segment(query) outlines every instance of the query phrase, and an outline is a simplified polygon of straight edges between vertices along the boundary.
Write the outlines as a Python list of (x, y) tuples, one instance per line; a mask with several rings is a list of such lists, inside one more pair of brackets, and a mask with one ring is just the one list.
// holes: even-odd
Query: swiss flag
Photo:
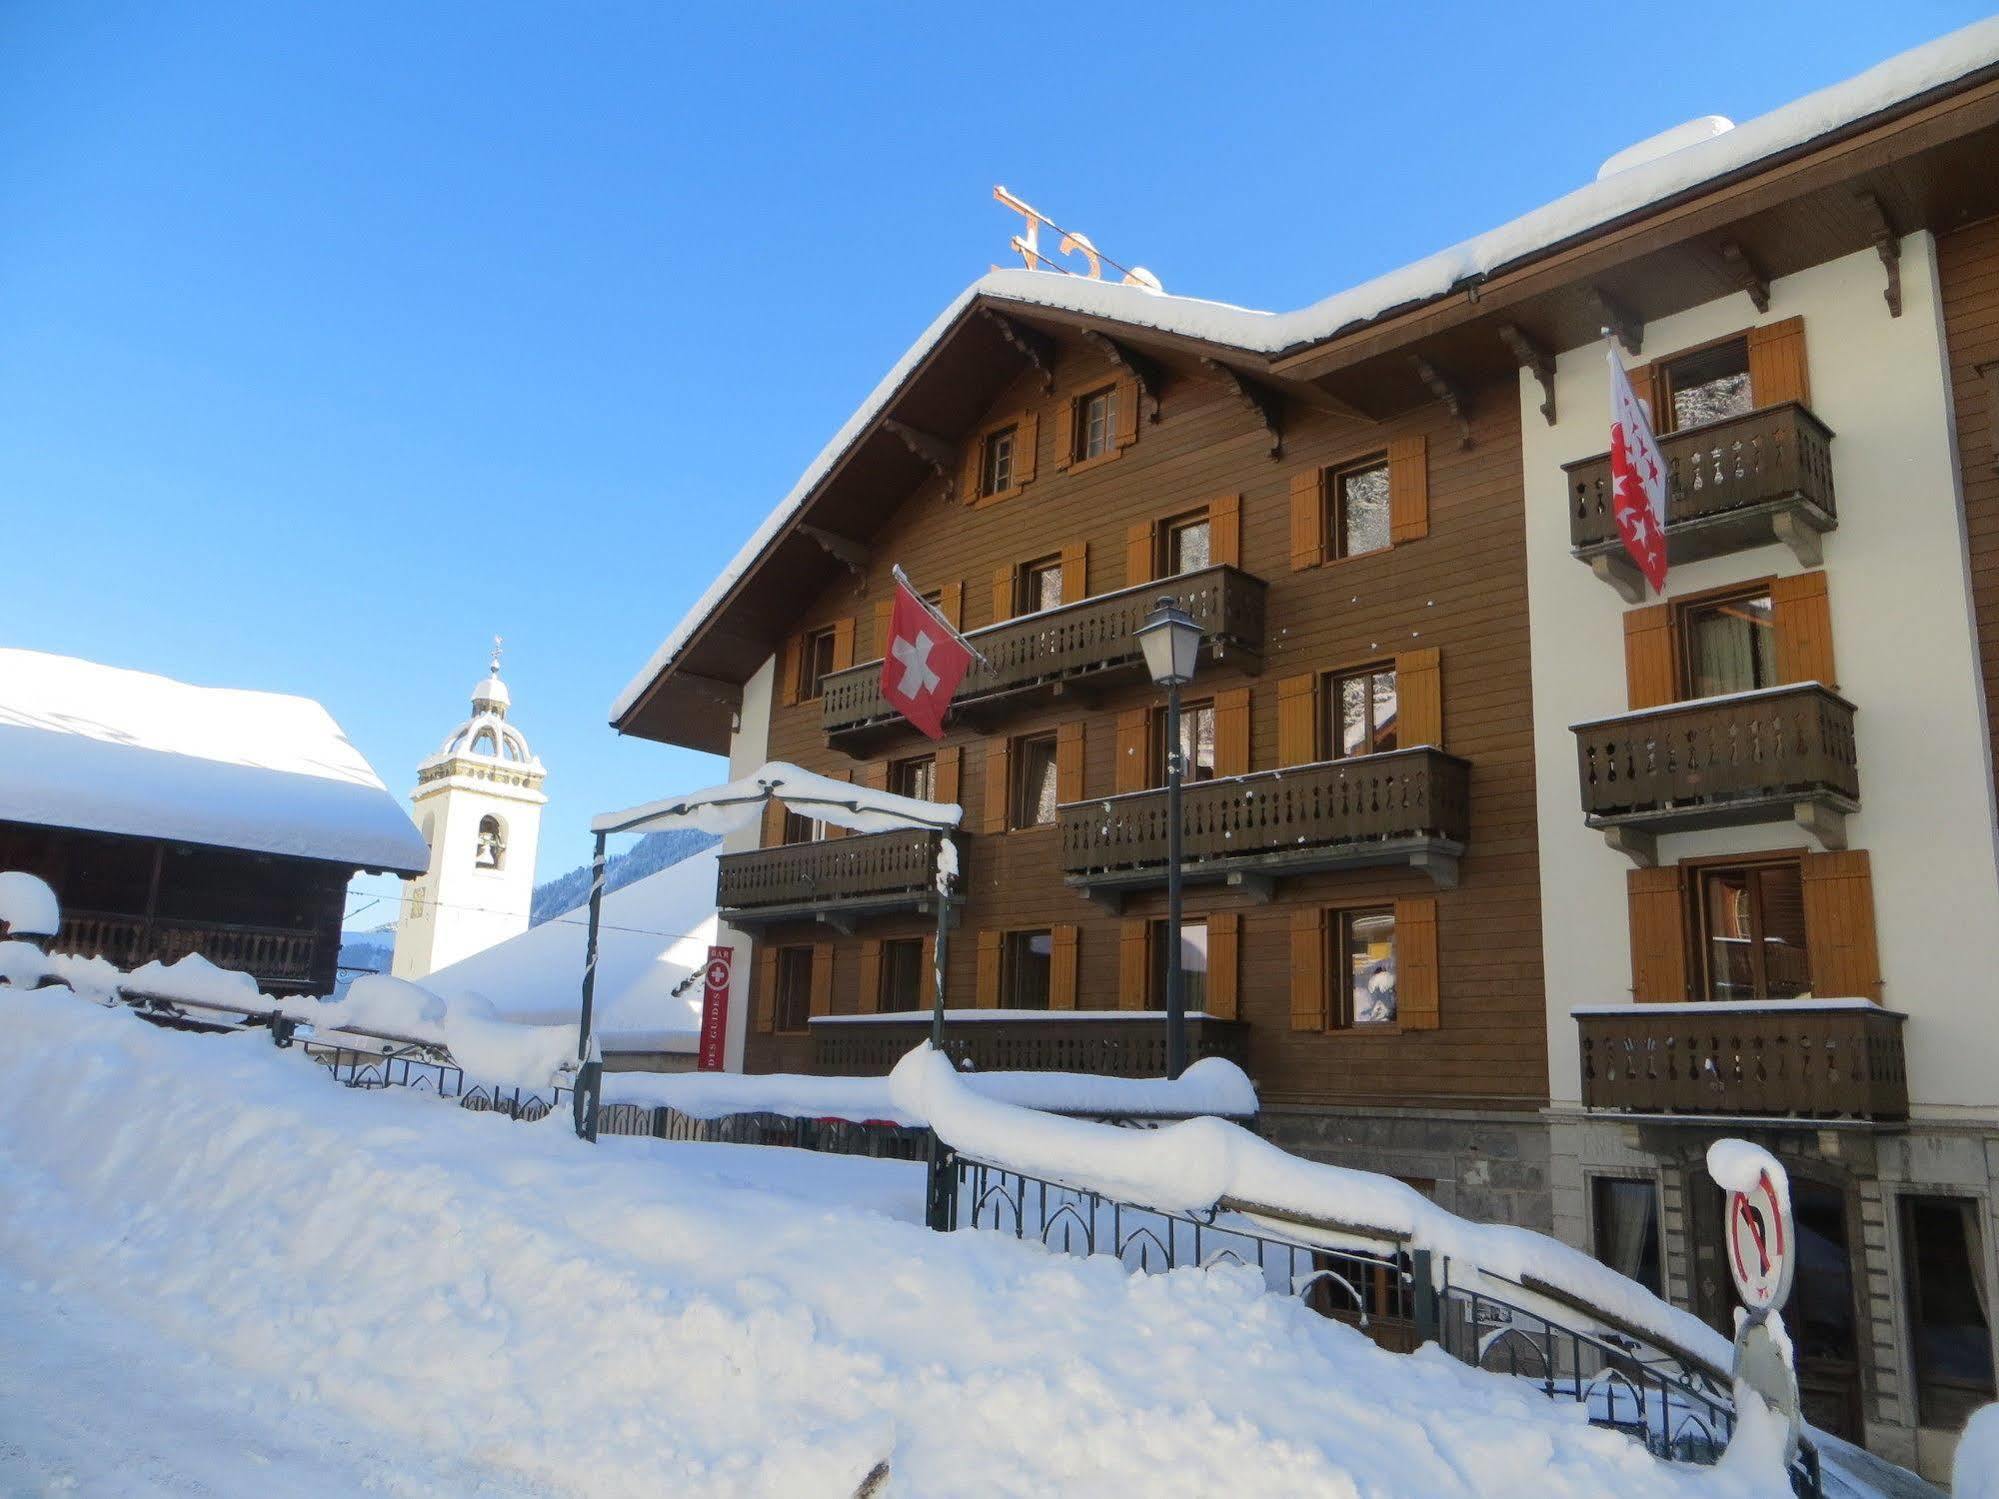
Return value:
[(1612, 509), (1625, 547), (1655, 592), (1663, 593), (1667, 571), (1665, 524), (1667, 519), (1667, 474), (1645, 410), (1637, 398), (1614, 347), (1608, 351), (1611, 374), (1612, 411), (1611, 438)]
[(896, 593), (883, 660), (882, 691), (888, 702), (929, 738), (942, 740), (944, 715), (961, 680), (975, 657), (958, 633), (916, 595), (898, 572)]

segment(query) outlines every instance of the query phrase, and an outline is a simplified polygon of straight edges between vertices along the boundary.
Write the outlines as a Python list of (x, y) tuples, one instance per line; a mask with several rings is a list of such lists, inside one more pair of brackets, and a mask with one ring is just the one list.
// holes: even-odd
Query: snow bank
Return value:
[(58, 934), (60, 926), (59, 906), (53, 890), (43, 881), (34, 875), (18, 871), (0, 872), (0, 928), (16, 938), (32, 936), (52, 937)]
[[(1235, 1268), (1130, 1277), (1111, 1258), (1074, 1259), (991, 1233), (930, 1234), (911, 1220), (922, 1208), (920, 1167), (766, 1149), (611, 1139), (586, 1147), (558, 1120), (523, 1126), (401, 1090), (342, 1090), (307, 1062), (251, 1038), (167, 1032), (57, 993), (9, 997), (10, 1044), (0, 1056), (0, 1283), (133, 1339), (122, 1375), (142, 1394), (161, 1378), (138, 1350), (170, 1346), (198, 1370), (197, 1388), (231, 1392), (234, 1421), (303, 1441), (415, 1449), (455, 1492), (844, 1499), (885, 1459), (894, 1495), (1319, 1495), (1374, 1499), (1780, 1499), (1782, 1490), (1655, 1462), (1640, 1446), (1515, 1381), (1478, 1374), (1438, 1354), (1391, 1356)], [(23, 1421), (0, 1444), (0, 1490), (42, 1462), (51, 1434)], [(225, 1495), (284, 1490), (288, 1469), (242, 1460)], [(115, 1382), (93, 1411), (110, 1445), (132, 1438)], [(146, 1464), (146, 1483), (176, 1490), (171, 1452)], [(40, 1339), (10, 1339), (8, 1366), (45, 1356)]]
[(55, 974), (50, 958), (36, 945), (21, 939), (0, 940), (0, 984), (22, 989), (32, 989), (52, 980)]
[(1955, 1455), (1951, 1494), (1953, 1499), (1999, 1499), (1999, 1404), (1988, 1404), (1973, 1414), (1962, 1435)]

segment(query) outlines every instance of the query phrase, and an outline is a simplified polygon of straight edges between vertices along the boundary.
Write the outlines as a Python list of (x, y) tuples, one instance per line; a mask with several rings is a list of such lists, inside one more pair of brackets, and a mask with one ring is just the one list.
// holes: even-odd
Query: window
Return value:
[(1051, 977), (1052, 935), (1048, 929), (1007, 933), (1002, 948), (1002, 1006), (1011, 1009), (1047, 1010), (1049, 1006)]
[(1017, 425), (1008, 425), (988, 434), (983, 441), (980, 466), (980, 495), (987, 498), (1013, 489), (1016, 469), (1015, 449), (1018, 433)]
[(1328, 487), (1328, 512), (1326, 530), (1333, 556), (1341, 559), (1388, 548), (1391, 542), (1389, 465), (1384, 457), (1333, 472)]
[(791, 947), (775, 950), (776, 968), (774, 1026), (777, 1031), (801, 1031), (807, 1029), (810, 1012), (813, 959), (811, 947)]
[(1661, 431), (1680, 431), (1746, 413), (1754, 409), (1746, 338), (1736, 338), (1682, 355), (1660, 366), (1658, 388), (1666, 410), (1656, 414)]
[(1663, 1297), (1658, 1199), (1654, 1184), (1647, 1180), (1596, 1178), (1592, 1183), (1592, 1209), (1595, 1258), (1609, 1267)]
[(1329, 747), (1329, 758), (1339, 759), (1385, 752), (1398, 748), (1398, 691), (1396, 670), (1392, 666), (1370, 668), (1332, 676), (1326, 698), (1329, 723), (1325, 741)]
[(1685, 696), (1699, 698), (1763, 688), (1777, 684), (1775, 620), (1771, 590), (1765, 585), (1747, 590), (1688, 601), (1677, 608)]
[(1955, 1431), (1978, 1406), (1995, 1399), (1995, 1377), (1980, 1204), (1968, 1198), (1909, 1196), (1901, 1201), (1902, 1263), (1921, 1427)]
[(481, 818), (478, 826), (475, 854), (475, 868), (498, 871), (503, 868), (505, 853), (505, 835), (500, 820), (490, 814)]
[(1074, 424), (1071, 450), (1075, 461), (1082, 462), (1116, 451), (1116, 435), (1119, 399), (1114, 384), (1081, 396), (1073, 402)]
[[(1203, 700), (1183, 705), (1181, 717), (1181, 746), (1184, 779), (1187, 784), (1214, 779), (1216, 772), (1216, 716), (1213, 700)], [(1167, 785), (1168, 737), (1165, 712), (1154, 712), (1150, 723), (1151, 757), (1155, 786)]]
[(1706, 999), (1717, 1001), (1771, 1000), (1810, 997), (1811, 982), (1805, 932), (1801, 868), (1795, 859), (1739, 865), (1695, 867), (1698, 937)]
[[(1184, 1008), (1190, 1013), (1204, 1009), (1206, 998), (1206, 977), (1208, 969), (1208, 930), (1205, 921), (1183, 921), (1180, 934), (1180, 967)], [(1152, 1004), (1163, 1007), (1165, 1003), (1167, 966), (1169, 960), (1168, 924), (1162, 920), (1151, 924), (1150, 991)]]
[(782, 842), (788, 845), (824, 841), (828, 826), (822, 821), (787, 811), (784, 818)]
[(1208, 514), (1205, 510), (1196, 514), (1168, 521), (1164, 529), (1164, 574), (1170, 576), (1193, 572), (1209, 567), (1212, 559), (1212, 525)]
[(1017, 829), (1054, 824), (1058, 793), (1057, 770), (1057, 737), (1053, 733), (1016, 740), (1009, 759), (1013, 769), (1014, 784), (1010, 789), (1010, 827)]
[(936, 760), (934, 754), (891, 762), (888, 768), (887, 789), (893, 794), (929, 801), (935, 800), (936, 782)]
[(834, 670), (836, 631), (828, 628), (810, 633), (805, 639), (801, 660), (803, 679), (800, 685), (800, 700), (815, 700), (823, 696), (824, 681)]
[(1341, 982), (1336, 1022), (1340, 1027), (1361, 1027), (1394, 1023), (1397, 1016), (1394, 921), (1393, 908), (1377, 908), (1339, 912), (1332, 934), (1336, 945), (1335, 972)]
[(1016, 616), (1030, 614), (1058, 607), (1063, 603), (1062, 558), (1057, 554), (1020, 565), (1016, 575), (1014, 608)]
[(883, 1012), (900, 1012), (925, 1008), (931, 977), (923, 962), (923, 943), (919, 938), (884, 940), (881, 948), (880, 985), (876, 1007)]

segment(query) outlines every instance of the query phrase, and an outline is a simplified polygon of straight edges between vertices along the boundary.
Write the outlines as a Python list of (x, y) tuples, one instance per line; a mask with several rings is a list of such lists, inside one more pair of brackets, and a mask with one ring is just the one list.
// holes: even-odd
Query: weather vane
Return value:
[(500, 669), (503, 641), (501, 636), (497, 634), (493, 637), (493, 648), (490, 667), (491, 675), (498, 676)]
[[(1025, 231), (1010, 238), (1009, 247), (1022, 258), (1027, 270), (1046, 269), (1085, 279), (1101, 280), (1106, 263), (1122, 273), (1121, 283), (1157, 293), (1164, 291), (1159, 279), (1144, 267), (1126, 267), (1100, 252), (1085, 234), (1063, 229), (1003, 186), (995, 185), (993, 197), (1004, 206), (1022, 215), (1025, 222)], [(1082, 255), (1086, 269), (1078, 270), (1043, 255), (1039, 249), (1039, 231), (1044, 226), (1060, 235), (1056, 250), (1058, 256)]]

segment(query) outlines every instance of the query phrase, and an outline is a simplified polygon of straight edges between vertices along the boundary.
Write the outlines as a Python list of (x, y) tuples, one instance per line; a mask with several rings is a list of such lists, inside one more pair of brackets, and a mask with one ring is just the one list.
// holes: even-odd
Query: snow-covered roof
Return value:
[(306, 698), (265, 692), (205, 687), (65, 656), (8, 647), (0, 650), (0, 820), (154, 838), (322, 860), (355, 868), (420, 874), (428, 864), (428, 848), (407, 814), (321, 704)]
[[(607, 1050), (694, 1051), (698, 1039), (703, 991), (698, 979), (677, 996), (672, 989), (703, 968), (717, 931), (715, 903), (718, 850), (712, 846), (604, 896), (601, 914), (599, 957), (594, 1008), (598, 1041)], [(424, 987), (450, 1000), (469, 994), (483, 996), (503, 1018), (537, 1025), (577, 1022), (587, 933), (587, 905), (573, 910), (425, 977)]]
[(872, 427), (926, 357), (976, 298), (1089, 316), (1267, 357), (1329, 340), (1395, 310), (1439, 297), (1463, 283), (1547, 252), (1634, 213), (1794, 148), (1999, 62), (1999, 17), (1978, 22), (1733, 128), (1706, 135), (1689, 129), (1690, 144), (1655, 156), (1635, 147), (1611, 158), (1602, 177), (1494, 229), (1297, 310), (1272, 313), (1048, 271), (1000, 270), (984, 275), (956, 298), (903, 355), (617, 697), (608, 715), (614, 724), (624, 719), (857, 440)]

